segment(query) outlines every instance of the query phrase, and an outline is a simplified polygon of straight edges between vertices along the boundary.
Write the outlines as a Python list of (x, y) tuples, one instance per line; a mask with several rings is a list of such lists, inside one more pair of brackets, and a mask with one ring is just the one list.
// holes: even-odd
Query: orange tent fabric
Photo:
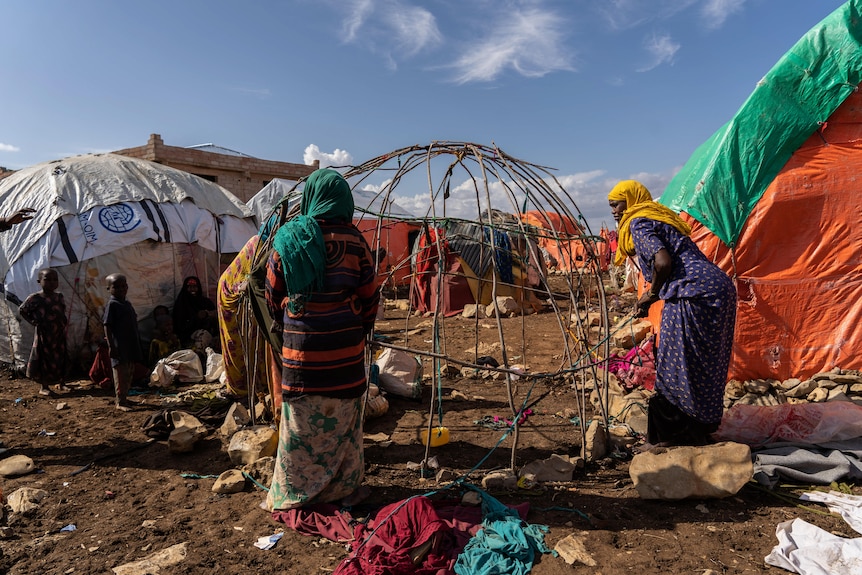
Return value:
[(583, 235), (583, 230), (580, 225), (569, 217), (558, 213), (537, 210), (524, 212), (520, 217), (524, 223), (532, 225), (540, 230), (540, 234), (536, 239), (540, 248), (551, 257), (553, 261), (547, 261), (549, 270), (568, 272), (576, 271), (580, 267), (585, 266), (587, 261), (586, 251), (582, 241), (570, 237)]
[(782, 380), (791, 377), (803, 378), (833, 368), (862, 369), (862, 249), (862, 151), (862, 93), (857, 91), (847, 99), (793, 155), (769, 186), (747, 219), (733, 254), (713, 233), (693, 219), (693, 238), (702, 250), (736, 280), (739, 298), (734, 348), (729, 377), (741, 380), (768, 377)]

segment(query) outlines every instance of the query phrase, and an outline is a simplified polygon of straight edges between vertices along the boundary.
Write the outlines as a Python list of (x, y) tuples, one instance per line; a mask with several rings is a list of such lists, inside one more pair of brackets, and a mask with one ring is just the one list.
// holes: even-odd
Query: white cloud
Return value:
[(488, 27), (492, 30), (489, 35), (466, 47), (453, 65), (456, 70), (455, 81), (460, 84), (478, 81), (492, 81), (509, 67), (525, 77), (540, 77), (556, 70), (573, 70), (572, 66), (564, 49), (564, 38), (563, 29), (565, 22), (562, 17), (550, 11), (534, 8), (527, 10), (503, 11), (498, 20)]
[(701, 10), (701, 14), (706, 22), (707, 27), (716, 29), (721, 27), (730, 16), (741, 11), (744, 5), (746, 0), (707, 0)]
[(309, 144), (304, 151), (303, 158), (305, 165), (311, 165), (318, 159), (320, 163), (319, 167), (322, 168), (333, 166), (344, 166), (352, 164), (353, 158), (351, 154), (344, 150), (336, 149), (331, 153), (326, 153), (321, 151), (318, 146), (314, 144)]
[(20, 148), (16, 146), (9, 144), (7, 144), (0, 142), (0, 152), (16, 152), (20, 151)]
[(661, 35), (654, 35), (646, 40), (645, 47), (650, 57), (650, 61), (644, 66), (636, 70), (639, 72), (647, 72), (665, 63), (672, 63), (674, 55), (680, 49), (681, 45), (673, 41), (669, 34), (663, 34)]
[(270, 98), (272, 94), (270, 88), (255, 88), (237, 87), (233, 87), (232, 90), (247, 95), (255, 96), (259, 99), (265, 99)]
[[(371, 0), (354, 0), (349, 6), (349, 10), (343, 20), (343, 28), (346, 42), (359, 44), (374, 52), (382, 55), (390, 68), (396, 68), (398, 60), (413, 56), (425, 49), (432, 48), (442, 43), (442, 37), (433, 14), (424, 8), (410, 5), (400, 0), (385, 0), (376, 3)], [(333, 6), (343, 6), (338, 3), (332, 3)]]
[(700, 0), (651, 0), (647, 2), (640, 0), (604, 0), (598, 9), (611, 28), (615, 30), (624, 30), (631, 29), (650, 22), (666, 20), (685, 10)]

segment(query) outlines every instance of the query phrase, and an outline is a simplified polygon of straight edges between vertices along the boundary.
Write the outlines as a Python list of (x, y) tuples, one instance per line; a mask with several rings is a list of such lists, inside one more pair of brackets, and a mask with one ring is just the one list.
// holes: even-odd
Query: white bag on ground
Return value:
[(391, 394), (412, 399), (421, 399), (422, 364), (418, 358), (406, 352), (385, 347), (375, 362), (379, 368), (379, 388)]
[(150, 377), (150, 387), (170, 387), (177, 381), (187, 383), (200, 383), (204, 378), (203, 368), (199, 356), (191, 349), (181, 349), (158, 361)]
[(222, 354), (217, 353), (210, 347), (206, 347), (206, 353), (207, 357), (205, 378), (207, 382), (212, 382), (219, 381), (224, 371), (224, 363)]

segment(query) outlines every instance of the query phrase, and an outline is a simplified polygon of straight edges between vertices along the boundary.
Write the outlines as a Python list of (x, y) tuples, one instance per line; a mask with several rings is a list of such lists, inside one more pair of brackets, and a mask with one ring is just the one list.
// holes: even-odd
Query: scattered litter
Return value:
[(61, 532), (71, 532), (76, 530), (76, 526), (74, 524), (70, 524), (60, 529)]
[(112, 491), (106, 490), (104, 494), (104, 498), (107, 499), (112, 499), (116, 496), (115, 495)]
[(36, 435), (41, 436), (55, 436), (57, 433), (52, 431), (50, 432), (43, 429)]
[(201, 479), (208, 478), (217, 478), (220, 476), (216, 475), (202, 475), (190, 473), (182, 473), (179, 475), (183, 478)]
[(285, 532), (279, 532), (271, 535), (259, 537), (257, 541), (253, 545), (263, 550), (268, 550), (275, 546), (275, 545), (283, 536)]

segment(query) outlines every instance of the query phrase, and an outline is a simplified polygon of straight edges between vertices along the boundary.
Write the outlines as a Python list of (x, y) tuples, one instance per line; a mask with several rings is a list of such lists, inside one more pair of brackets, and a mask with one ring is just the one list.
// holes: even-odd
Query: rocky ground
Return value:
[[(164, 572), (193, 575), (330, 573), (348, 553), (343, 545), (289, 531), (269, 550), (262, 550), (253, 543), (284, 528), (260, 507), (265, 491), (250, 483), (243, 492), (220, 496), (212, 491), (213, 477), (233, 467), (215, 418), (202, 418), (212, 431), (187, 454), (171, 454), (164, 440), (151, 441), (140, 429), (149, 416), (165, 407), (166, 398), (150, 393), (134, 397), (141, 403), (128, 414), (113, 409), (113, 398), (77, 380), (70, 391), (48, 398), (37, 395), (37, 384), (6, 371), (0, 377), (0, 438), (10, 450), (3, 457), (21, 453), (33, 459), (35, 472), (0, 479), (5, 497), (25, 486), (45, 491), (45, 497), (27, 513), (6, 510), (0, 526), (0, 572), (14, 574), (101, 574), (181, 544), (185, 555)], [(660, 501), (640, 499), (628, 473), (631, 455), (621, 448), (578, 469), (572, 480), (491, 492), (506, 504), (529, 503), (528, 522), (549, 526), (545, 542), (551, 547), (572, 533), (580, 538), (593, 565), (567, 563), (549, 554), (541, 557), (531, 572), (540, 575), (564, 573), (617, 574), (783, 573), (763, 561), (776, 544), (776, 525), (798, 516), (828, 531), (852, 538), (855, 534), (842, 519), (824, 512), (824, 507), (799, 505), (798, 495), (812, 486), (783, 485), (770, 492), (750, 482), (732, 497), (706, 500)], [(366, 421), (366, 482), (371, 496), (353, 512), (366, 515), (389, 503), (442, 488), (433, 478), (424, 478), (416, 467), (426, 452), (418, 437), (432, 412), (450, 431), (450, 443), (431, 449), (440, 466), (456, 477), (474, 471), (469, 480), (478, 484), (487, 472), (510, 467), (512, 436), (497, 445), (503, 433), (488, 423), (511, 415), (505, 382), (491, 378), (467, 378), (460, 375), (442, 380), (440, 405), (431, 403), (431, 385), (426, 381), (419, 401), (391, 396), (387, 414)], [(538, 399), (519, 434), (516, 467), (556, 455), (581, 456), (581, 437), (577, 417), (585, 397), (565, 383), (548, 378), (534, 383), (524, 379), (516, 385), (517, 397)], [(556, 315), (548, 312), (504, 320), (514, 353), (529, 371), (551, 370), (560, 362), (560, 342), (551, 335), (559, 331)], [(466, 358), (466, 350), (475, 348), (477, 334), (496, 333), (496, 320), (446, 320), (446, 354)], [(377, 326), (380, 333), (404, 344), (405, 318), (386, 319)], [(406, 326), (417, 342), (431, 339), (427, 318), (411, 318)], [(461, 495), (454, 487), (432, 496), (438, 498)], [(858, 486), (844, 486), (845, 490), (862, 493)], [(426, 377), (433, 367), (426, 361)]]

